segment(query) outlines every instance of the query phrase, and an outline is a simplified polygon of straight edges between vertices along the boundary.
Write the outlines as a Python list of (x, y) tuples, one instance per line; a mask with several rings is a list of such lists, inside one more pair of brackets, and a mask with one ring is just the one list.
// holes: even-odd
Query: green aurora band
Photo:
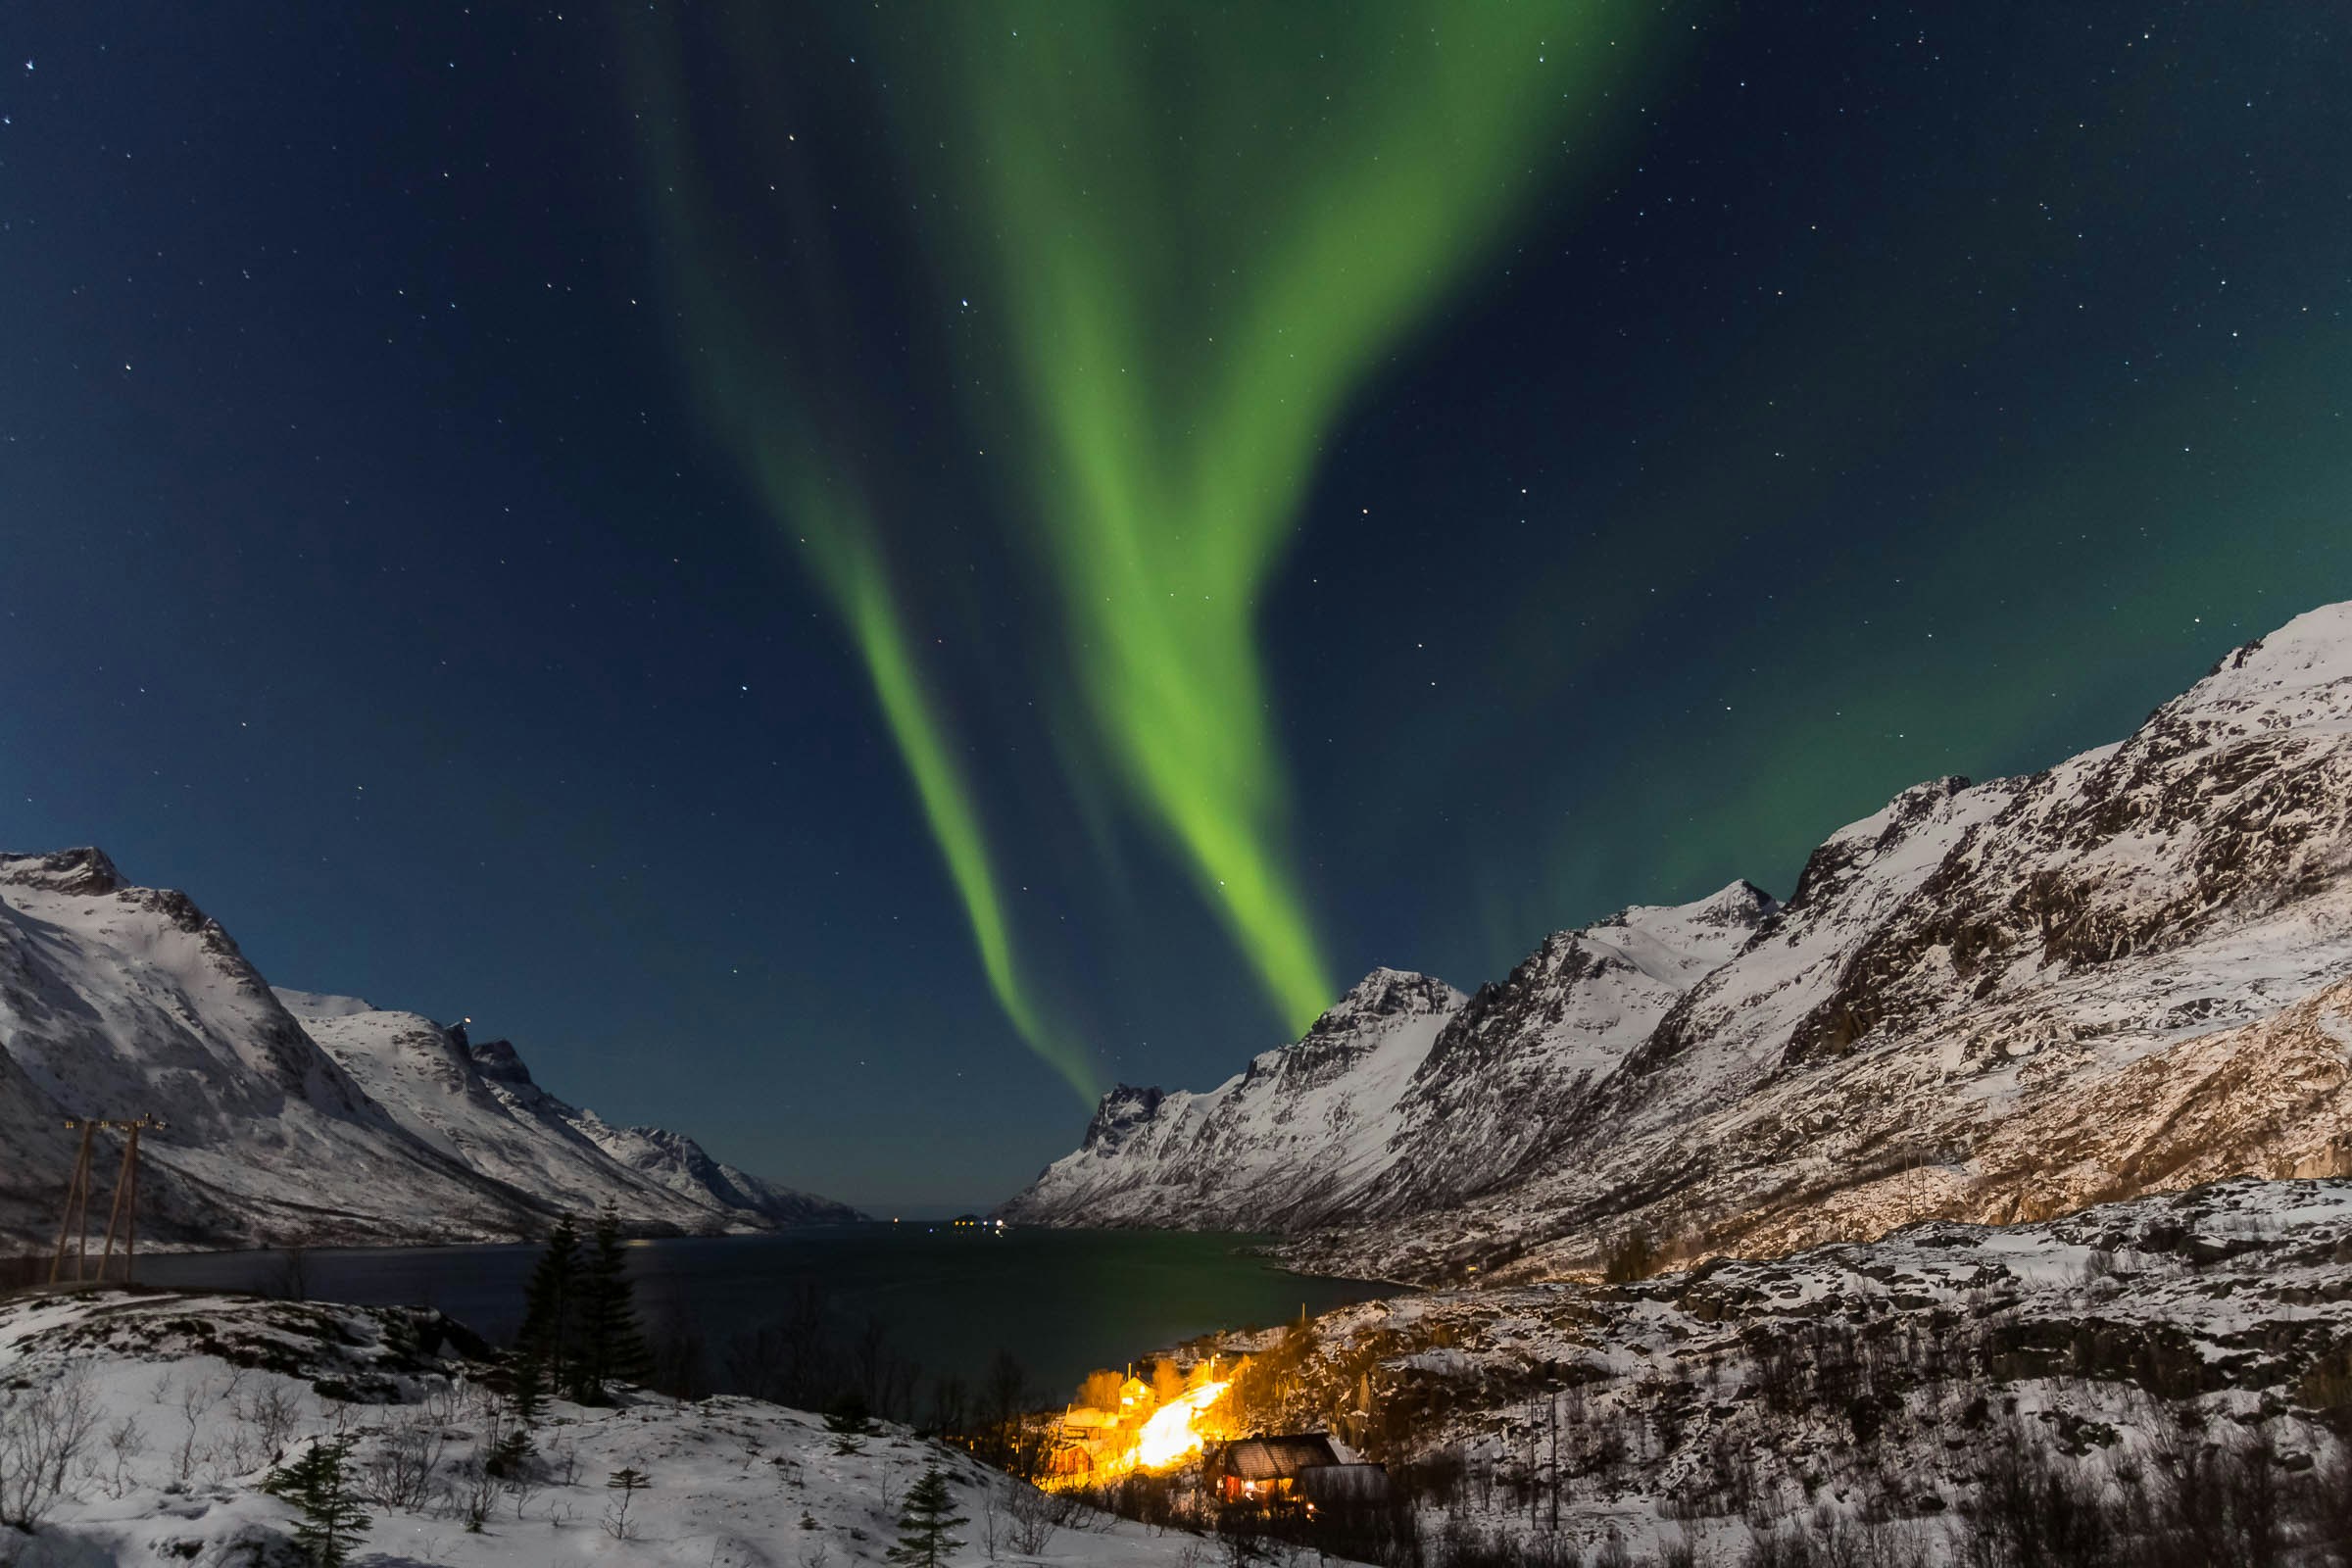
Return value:
[[(910, 36), (877, 39), (903, 107), (901, 141), (916, 187), (947, 191), (955, 218), (927, 237), (942, 276), (983, 305), (992, 326), (972, 341), (973, 420), (1016, 466), (1020, 540), (1053, 589), (1083, 733), (1063, 738), (1065, 766), (1107, 769), (1134, 809), (1173, 847), (1291, 1030), (1303, 1030), (1335, 994), (1287, 845), (1288, 788), (1255, 631), (1267, 585), (1299, 519), (1323, 444), (1366, 383), (1496, 249), (1534, 199), (1558, 186), (1602, 139), (1608, 86), (1628, 74), (1642, 24), (1616, 0), (1461, 4), (1395, 0), (1360, 5), (964, 5), (926, 11)], [(837, 497), (867, 494), (866, 475), (842, 470), (856, 440), (828, 438), (824, 394), (722, 345), (804, 340), (812, 328), (732, 296), (702, 254), (725, 245), (711, 209), (696, 199), (692, 150), (655, 123), (663, 209), (703, 353), (696, 375), (782, 525), (810, 542), (820, 577), (851, 630), (962, 903), (994, 993), (1025, 1039), (1088, 1098), (1094, 1078), (1082, 1055), (1055, 1042), (1021, 981), (980, 811), (902, 626), (877, 528), (912, 524)], [(830, 316), (804, 260), (792, 312)], [(746, 35), (729, 52), (753, 72), (763, 40)]]
[(1369, 375), (1494, 247), (1528, 201), (1557, 179), (1591, 129), (1601, 80), (1633, 44), (1631, 10), (1604, 4), (1405, 3), (1366, 6), (1092, 5), (955, 10), (962, 31), (930, 58), (956, 66), (935, 99), (954, 115), (909, 142), (941, 149), (1010, 323), (1005, 333), (1034, 436), (1018, 442), (1040, 553), (1060, 593), (1072, 668), (1098, 737), (1133, 799), (1173, 841), (1294, 1032), (1308, 1025), (1334, 994), (1303, 901), (1281, 848), (1287, 790), (1254, 632), (1264, 588), (1298, 521), (1323, 441)]
[[(738, 253), (694, 157), (675, 58), (650, 50), (639, 85), (672, 110), (643, 118), (661, 225), (671, 242), (677, 293), (699, 352), (686, 367), (716, 425), (845, 622), (960, 902), (991, 991), (1023, 1041), (1090, 1105), (1101, 1092), (1092, 1061), (1048, 1022), (1020, 974), (992, 852), (972, 788), (950, 738), (950, 726), (921, 673), (894, 590), (881, 528), (860, 477), (826, 455), (856, 449), (858, 419), (872, 416), (855, 392), (858, 346), (833, 330), (843, 290), (824, 247), (809, 248), (793, 299), (778, 303), (749, 285), (758, 259)], [(778, 183), (802, 233), (819, 229), (818, 200), (784, 162)], [(791, 372), (802, 364), (831, 367), (809, 386)]]

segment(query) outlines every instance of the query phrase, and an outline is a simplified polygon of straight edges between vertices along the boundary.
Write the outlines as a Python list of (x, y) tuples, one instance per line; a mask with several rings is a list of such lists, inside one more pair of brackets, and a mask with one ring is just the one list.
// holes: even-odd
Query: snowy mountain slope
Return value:
[(298, 1240), (316, 1243), (503, 1238), (538, 1232), (556, 1207), (583, 1207), (610, 1196), (638, 1228), (698, 1231), (771, 1224), (768, 1204), (737, 1201), (633, 1168), (562, 1120), (514, 1117), (458, 1043), (428, 1020), (345, 1000), (273, 993), (224, 931), (182, 894), (128, 886), (101, 851), (0, 857), (0, 1233), (37, 1242), (53, 1226), (74, 1146), (64, 1119), (162, 1114), (169, 1124), (143, 1139), (143, 1233), (166, 1242)]
[(1365, 1208), (1382, 1213), (1408, 1212), (1496, 1188), (1539, 1165), (1549, 1154), (1549, 1129), (1579, 1114), (1590, 1096), (1653, 1030), (1691, 986), (1744, 946), (1776, 906), (1768, 895), (1741, 881), (1690, 906), (1632, 907), (1587, 930), (1554, 934), (1503, 983), (1483, 987), (1438, 1039), (1407, 1096), (1398, 1157), (1383, 1184), (1365, 1196)]
[(513, 1234), (531, 1225), (540, 1210), (526, 1195), (486, 1181), (404, 1130), (309, 1039), (220, 927), (181, 895), (127, 886), (100, 851), (0, 858), (0, 1046), (35, 1122), (58, 1136), (0, 1145), (0, 1186), (28, 1195), (10, 1226), (23, 1234), (52, 1225), (72, 1152), (61, 1123), (69, 1115), (125, 1118), (159, 1112), (170, 1124), (143, 1139), (145, 1228), (157, 1239), (298, 1235), (341, 1239)]
[(1689, 906), (1633, 908), (1588, 930), (1556, 934), (1506, 981), (1466, 999), (1435, 979), (1381, 969), (1366, 977), (1294, 1045), (1259, 1055), (1245, 1073), (1202, 1095), (1119, 1088), (1104, 1098), (1081, 1150), (1057, 1162), (1004, 1211), (1020, 1221), (1298, 1230), (1361, 1212), (1406, 1212), (1494, 1185), (1534, 1152), (1547, 1114), (1561, 1114), (1643, 1039), (1689, 984), (1747, 939), (1772, 901), (1743, 883)]
[(1080, 1150), (1056, 1162), (1004, 1212), (1025, 1221), (1053, 1222), (1082, 1213), (1089, 1224), (1178, 1224), (1206, 1229), (1271, 1229), (1315, 1222), (1344, 1208), (1393, 1158), (1392, 1141), (1402, 1124), (1399, 1102), (1441, 1030), (1465, 1002), (1453, 989), (1428, 977), (1382, 969), (1369, 974), (1293, 1045), (1259, 1054), (1243, 1073), (1202, 1094), (1114, 1087), (1102, 1101)]
[(570, 1105), (538, 1086), (509, 1041), (472, 1045), (463, 1027), (445, 1027), (419, 1014), (375, 1007), (361, 1000), (280, 990), (277, 995), (322, 1049), (404, 1126), (476, 1170), (579, 1211), (613, 1198), (644, 1220), (688, 1230), (858, 1218), (848, 1206), (760, 1181), (713, 1161), (692, 1139), (658, 1128), (613, 1129), (593, 1112)]
[[(1320, 1269), (1435, 1281), (1475, 1266), (1532, 1277), (1590, 1270), (1635, 1227), (1691, 1255), (1865, 1237), (1926, 1215), (2000, 1221), (2216, 1176), (2343, 1171), (2352, 1125), (2342, 982), (2352, 975), (2352, 606), (2332, 606), (2238, 651), (2128, 738), (2024, 779), (1921, 784), (1821, 845), (1784, 907), (1756, 899), (1751, 928), (1692, 956), (1704, 975), (1638, 965), (1611, 990), (1586, 984), (1584, 948), (1553, 937), (1500, 990), (1559, 988), (1560, 1000), (1478, 1023), (1481, 1003), (1467, 1004), (1415, 1074), (1421, 1119), (1399, 1112), (1372, 1183), (1347, 1204), (1262, 1217), (1299, 1236), (1293, 1259)], [(1150, 1139), (1105, 1148), (1059, 1161), (1008, 1211), (1063, 1223), (1214, 1224), (1171, 1201), (1142, 1213), (1102, 1204), (1093, 1194), (1183, 1186), (1134, 1167), (1182, 1153)], [(1623, 1038), (1597, 1021), (1621, 996), (1638, 1040), (1579, 1058), (1562, 1041)]]
[[(1545, 1532), (1556, 1495), (1560, 1535), (1589, 1548), (1614, 1535), (1643, 1554), (1677, 1539), (1697, 1546), (1699, 1561), (1972, 1562), (1968, 1540), (2003, 1526), (1993, 1489), (2018, 1457), (2044, 1463), (2115, 1510), (2123, 1528), (2162, 1530), (2180, 1463), (2257, 1458), (2281, 1519), (2302, 1512), (2343, 1484), (2352, 1341), (2352, 1182), (2236, 1182), (2095, 1206), (2065, 1218), (1997, 1229), (1932, 1221), (1881, 1239), (1764, 1260), (1729, 1260), (1620, 1285), (1550, 1283), (1406, 1295), (1341, 1307), (1288, 1333), (1221, 1336), (1188, 1350), (1260, 1354), (1263, 1373), (1243, 1378), (1251, 1422), (1272, 1430), (1331, 1429), (1392, 1466), (1443, 1457), (1466, 1482), (1456, 1507), (1491, 1496), (1490, 1527)], [(1847, 1552), (1749, 1557), (1758, 1535), (1846, 1536)], [(2109, 1561), (2256, 1561), (2223, 1544), (2202, 1554), (2118, 1554)]]

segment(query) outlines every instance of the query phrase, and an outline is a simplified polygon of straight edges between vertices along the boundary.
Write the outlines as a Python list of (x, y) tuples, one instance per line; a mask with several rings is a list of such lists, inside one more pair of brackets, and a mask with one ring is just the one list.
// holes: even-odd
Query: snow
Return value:
[[(1034, 1553), (1011, 1550), (1009, 1528), (1018, 1495), (1037, 1494), (960, 1453), (887, 1424), (849, 1450), (814, 1416), (750, 1399), (714, 1398), (689, 1403), (642, 1395), (612, 1410), (554, 1402), (534, 1435), (536, 1487), (498, 1494), (480, 1532), (469, 1531), (457, 1504), (495, 1422), (482, 1364), (415, 1348), (436, 1326), (432, 1314), (210, 1297), (104, 1293), (0, 1301), (0, 1371), (10, 1383), (76, 1382), (97, 1408), (82, 1472), (44, 1528), (28, 1539), (0, 1526), (0, 1560), (18, 1568), (166, 1568), (277, 1560), (297, 1515), (260, 1488), (272, 1465), (323, 1438), (352, 1437), (356, 1470), (415, 1436), (435, 1453), (435, 1480), (414, 1506), (375, 1506), (357, 1560), (474, 1568), (542, 1561), (635, 1565), (848, 1565), (883, 1562), (906, 1489), (934, 1463), (950, 1476), (964, 1544), (952, 1562), (1055, 1565), (1197, 1565), (1208, 1557), (1198, 1538), (1161, 1534), (1082, 1509)], [(651, 1486), (631, 1495), (625, 1536), (607, 1526), (618, 1496), (605, 1482), (624, 1466), (643, 1472)]]
[[(1370, 1053), (1360, 1083), (1328, 1073), (1296, 1093), (1260, 1064), (1206, 1097), (1174, 1094), (1110, 1139), (1054, 1163), (1006, 1212), (1053, 1223), (1208, 1224), (1235, 1216), (1289, 1232), (1286, 1259), (1311, 1271), (1430, 1283), (1584, 1275), (1636, 1223), (1689, 1257), (1872, 1237), (1931, 1215), (2000, 1222), (2228, 1176), (2352, 1173), (2346, 975), (2352, 972), (2352, 604), (2313, 612), (2233, 656), (2130, 736), (2025, 778), (1923, 783), (1826, 839), (1784, 906), (1740, 884), (1681, 909), (1641, 908), (1548, 940), (1501, 985), (1481, 990), (1434, 1032), (1395, 1111), (1381, 1112), (1398, 1064)], [(1291, 1130), (1343, 1102), (1346, 1135), (1302, 1144)], [(1242, 1194), (1286, 1189), (1305, 1175), (1310, 1200), (1250, 1208)]]
[(719, 1166), (688, 1139), (655, 1129), (615, 1129), (537, 1089), (518, 1065), (493, 1083), (459, 1034), (416, 1013), (374, 1008), (358, 999), (270, 989), (222, 929), (180, 893), (130, 886), (100, 851), (0, 856), (0, 1235), (38, 1240), (74, 1153), (64, 1120), (161, 1113), (169, 1125), (142, 1138), (142, 1243), (170, 1246), (272, 1241), (338, 1243), (509, 1239), (539, 1232), (556, 1206), (584, 1209), (611, 1199), (639, 1230), (713, 1232), (855, 1215), (849, 1210)]
[[(1511, 1495), (1561, 1476), (1562, 1534), (1589, 1549), (1614, 1533), (1639, 1554), (1679, 1539), (1723, 1562), (1740, 1561), (1755, 1529), (1791, 1519), (1855, 1522), (1889, 1517), (1933, 1544), (1963, 1514), (1989, 1463), (2022, 1433), (2052, 1447), (2087, 1431), (2079, 1462), (2089, 1476), (2126, 1491), (2141, 1483), (2150, 1445), (2185, 1428), (2221, 1444), (2270, 1443), (2285, 1468), (2341, 1456), (2335, 1410), (2314, 1404), (2306, 1375), (2352, 1339), (2344, 1258), (2352, 1257), (2352, 1181), (2239, 1181), (2097, 1206), (2065, 1218), (1998, 1229), (1931, 1221), (1868, 1244), (1839, 1244), (1775, 1259), (1739, 1259), (1619, 1286), (1557, 1282), (1431, 1293), (1339, 1307), (1300, 1329), (1283, 1359), (1287, 1424), (1349, 1432), (1385, 1403), (1418, 1413), (1384, 1460), (1452, 1456), (1462, 1467), (1472, 1522), (1525, 1535), (1536, 1515)], [(1881, 1412), (1875, 1435), (1861, 1437), (1850, 1416), (1864, 1402)], [(1208, 1341), (1193, 1348), (1232, 1353), (1238, 1341)], [(1967, 1560), (1944, 1544), (1928, 1561)]]
[[(1472, 1000), (1430, 978), (1384, 968), (1368, 974), (1296, 1044), (1257, 1055), (1245, 1072), (1204, 1093), (1113, 1090), (1083, 1148), (1053, 1165), (1003, 1212), (1025, 1223), (1176, 1224), (1202, 1229), (1296, 1229), (1346, 1214), (1409, 1206), (1464, 1181), (1497, 1180), (1546, 1120), (1613, 1069), (1672, 1006), (1690, 983), (1747, 941), (1773, 904), (1743, 882), (1685, 906), (1632, 908), (1586, 931), (1557, 933), (1497, 992)], [(1470, 1158), (1448, 1146), (1436, 1166), (1426, 1162), (1433, 1128), (1469, 1130), (1487, 1141)], [(1506, 1054), (1492, 1050), (1497, 1034), (1511, 1039)]]

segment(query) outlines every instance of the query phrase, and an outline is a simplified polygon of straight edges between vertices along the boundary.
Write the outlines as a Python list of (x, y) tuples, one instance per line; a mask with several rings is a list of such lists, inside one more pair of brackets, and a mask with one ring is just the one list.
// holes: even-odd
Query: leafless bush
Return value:
[(281, 1382), (271, 1380), (248, 1399), (239, 1412), (240, 1418), (252, 1424), (263, 1446), (273, 1459), (280, 1456), (301, 1418), (300, 1402)]
[(502, 1484), (481, 1457), (475, 1456), (453, 1466), (446, 1490), (452, 1511), (462, 1522), (468, 1533), (480, 1533), (496, 1506)]
[(355, 1483), (363, 1496), (384, 1509), (417, 1510), (432, 1496), (444, 1446), (443, 1425), (425, 1419), (414, 1419), (384, 1436), (357, 1468)]
[(630, 1466), (612, 1473), (605, 1487), (615, 1494), (609, 1500), (600, 1524), (602, 1529), (616, 1542), (624, 1542), (630, 1539), (635, 1528), (630, 1518), (634, 1494), (651, 1485), (636, 1467)]
[[(184, 1483), (192, 1477), (199, 1462), (210, 1457), (210, 1449), (198, 1445), (205, 1428), (205, 1419), (218, 1396), (217, 1386), (208, 1378), (192, 1378), (177, 1389), (176, 1402), (183, 1419), (183, 1436), (175, 1454), (176, 1479)], [(158, 1396), (169, 1396), (170, 1380), (168, 1376), (156, 1386)]]
[(99, 1411), (84, 1374), (73, 1371), (46, 1383), (0, 1393), (0, 1525), (33, 1531), (67, 1492), (74, 1466), (98, 1419)]
[(108, 1429), (104, 1440), (111, 1466), (107, 1484), (110, 1496), (120, 1499), (131, 1489), (130, 1467), (146, 1450), (145, 1439), (136, 1415), (128, 1415)]
[(1026, 1485), (1015, 1486), (1007, 1503), (1007, 1541), (1015, 1552), (1033, 1556), (1043, 1551), (1057, 1531), (1070, 1520), (1072, 1505), (1069, 1500)]
[(255, 1428), (244, 1418), (241, 1405), (232, 1403), (230, 1420), (216, 1430), (215, 1440), (207, 1450), (215, 1478), (248, 1475), (262, 1466), (269, 1451)]
[(461, 1421), (466, 1413), (467, 1390), (463, 1380), (452, 1382), (436, 1382), (427, 1386), (419, 1402), (419, 1420), (445, 1428)]
[(529, 1501), (542, 1490), (544, 1484), (536, 1464), (527, 1461), (515, 1466), (505, 1479), (506, 1491), (513, 1502), (515, 1520), (522, 1523)]

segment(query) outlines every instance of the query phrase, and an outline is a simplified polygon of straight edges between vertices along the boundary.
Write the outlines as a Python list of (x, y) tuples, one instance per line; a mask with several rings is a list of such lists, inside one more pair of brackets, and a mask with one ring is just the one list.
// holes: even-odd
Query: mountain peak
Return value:
[(1320, 1015), (1306, 1033), (1309, 1038), (1350, 1028), (1367, 1017), (1402, 1017), (1450, 1010), (1465, 999), (1445, 981), (1415, 972), (1376, 966)]
[(69, 894), (106, 894), (119, 891), (127, 884), (106, 853), (92, 845), (47, 853), (0, 853), (0, 883)]
[(514, 1086), (535, 1086), (531, 1074), (511, 1041), (502, 1038), (476, 1044), (468, 1042), (467, 1051), (477, 1069), (485, 1079)]
[[(2247, 709), (2328, 706), (2352, 718), (2352, 601), (2320, 607), (2295, 617), (2278, 630), (2241, 646), (2223, 658), (2194, 687), (2161, 710), (2178, 714), (2198, 711), (2240, 712)], [(2330, 694), (2325, 705), (2295, 704), (2294, 698), (2315, 696), (2323, 691)], [(2294, 715), (2307, 721), (2315, 715), (2307, 711)]]
[(1082, 1147), (1092, 1149), (1114, 1146), (1138, 1125), (1152, 1119), (1167, 1096), (1158, 1088), (1117, 1084), (1103, 1095), (1084, 1136)]

